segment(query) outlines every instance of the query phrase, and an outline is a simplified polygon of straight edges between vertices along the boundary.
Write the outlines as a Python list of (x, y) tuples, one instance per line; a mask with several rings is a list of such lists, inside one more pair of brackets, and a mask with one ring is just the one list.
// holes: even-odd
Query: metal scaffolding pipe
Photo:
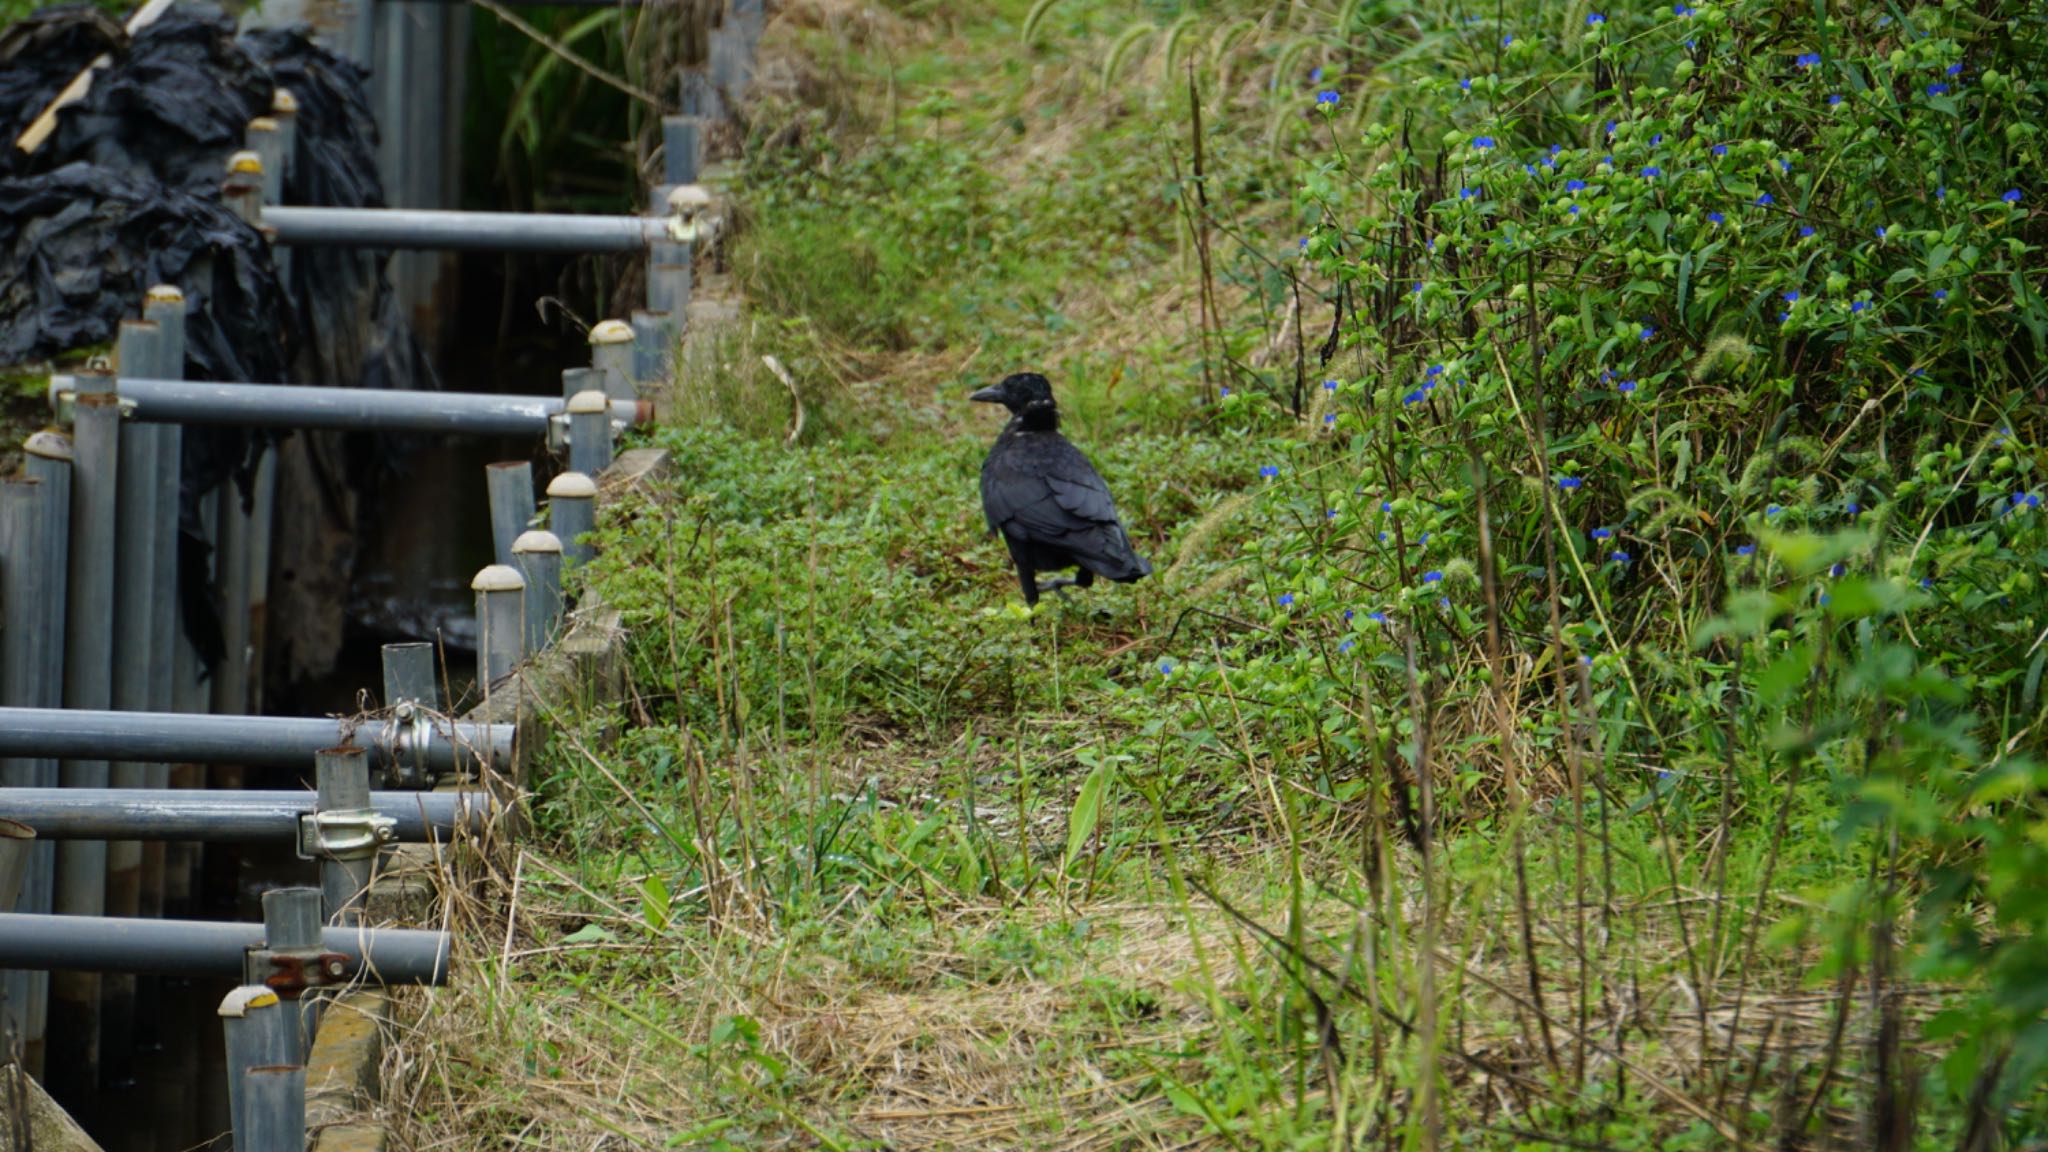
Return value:
[(536, 509), (531, 462), (523, 460), (494, 462), (486, 466), (487, 491), (495, 564), (513, 565), (513, 543), (530, 528)]
[[(241, 978), (246, 951), (265, 944), (264, 924), (127, 919), (0, 913), (0, 967), (105, 972), (147, 972), (177, 976)], [(376, 928), (334, 927), (323, 930), (321, 948), (347, 958), (341, 979), (360, 979), (385, 986), (444, 983), (448, 972), (450, 937), (441, 931)]]
[(36, 844), (37, 834), (31, 827), (19, 822), (0, 819), (0, 911), (10, 911), (15, 907), (27, 872), (30, 855)]
[[(218, 844), (291, 843), (299, 838), (300, 819), (318, 808), (316, 793), (302, 791), (109, 789), (93, 791), (50, 788), (11, 788), (0, 791), (0, 821), (15, 821), (36, 829), (39, 838), (47, 841), (126, 839), (149, 841), (192, 840)], [(493, 799), (483, 792), (374, 792), (369, 808), (378, 816), (393, 820), (393, 832), (399, 842), (423, 843), (450, 838), (458, 828), (469, 834), (480, 833), (498, 809)]]
[(592, 478), (580, 472), (571, 471), (558, 474), (548, 485), (550, 528), (563, 548), (565, 568), (578, 566), (592, 559), (595, 550), (585, 537), (594, 529), (596, 486)]
[(318, 751), (345, 744), (363, 746), (383, 764), (399, 756), (414, 756), (424, 741), (427, 765), (438, 771), (455, 770), (459, 760), (490, 758), (496, 764), (509, 764), (513, 726), (439, 721), (426, 725), (381, 720), (359, 724), (337, 719), (16, 708), (0, 708), (0, 756), (54, 756), (68, 759), (101, 758), (148, 762), (291, 766), (309, 765)]
[[(132, 422), (352, 431), (448, 432), (480, 435), (545, 436), (550, 420), (565, 411), (565, 400), (543, 396), (382, 390), (184, 380), (122, 376), (117, 383), (124, 416)], [(621, 401), (612, 405), (611, 419), (626, 423), (649, 423), (655, 416), (650, 402)], [(61, 408), (63, 394), (73, 390), (76, 377), (57, 376), (52, 379), (51, 394)]]
[(262, 222), (276, 229), (276, 243), (286, 246), (333, 246), (392, 249), (580, 254), (641, 251), (650, 243), (670, 236), (669, 219), (625, 216), (450, 211), (403, 208), (265, 207)]

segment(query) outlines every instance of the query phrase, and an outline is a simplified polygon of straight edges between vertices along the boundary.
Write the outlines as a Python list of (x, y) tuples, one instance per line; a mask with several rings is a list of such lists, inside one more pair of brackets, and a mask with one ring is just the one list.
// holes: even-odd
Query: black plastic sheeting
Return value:
[[(226, 158), (242, 147), (249, 120), (270, 113), (275, 88), (288, 88), (298, 101), (294, 154), (287, 170), (285, 203), (381, 207), (376, 134), (360, 67), (314, 44), (299, 30), (264, 31), (237, 38), (233, 19), (209, 5), (182, 4), (132, 37), (93, 7), (74, 4), (44, 10), (0, 31), (0, 201), (0, 365), (36, 361), (114, 341), (120, 319), (137, 315), (146, 289), (161, 282), (179, 286), (189, 303), (186, 378), (412, 389), (437, 385), (383, 270), (386, 253), (312, 249), (293, 253), (289, 285), (281, 282), (262, 236), (221, 204)], [(245, 482), (263, 441), (236, 429), (187, 428), (181, 474), (179, 573), (188, 634), (209, 665), (221, 650), (218, 606), (204, 576), (210, 565), (200, 519), (201, 500), (233, 476)], [(12, 146), (15, 138), (78, 73), (105, 55), (86, 98), (59, 113), (57, 131), (31, 156)], [(357, 437), (357, 450), (331, 456), (332, 484), (366, 484), (372, 443)]]

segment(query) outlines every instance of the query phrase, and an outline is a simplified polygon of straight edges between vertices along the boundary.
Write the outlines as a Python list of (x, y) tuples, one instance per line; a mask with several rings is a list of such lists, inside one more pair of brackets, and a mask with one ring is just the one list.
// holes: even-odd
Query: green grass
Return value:
[[(776, 28), (742, 184), (747, 226), (731, 250), (751, 311), (662, 444), (674, 477), (609, 515), (590, 582), (630, 625), (633, 697), (614, 711), (560, 719), (534, 783), (535, 836), (461, 919), (488, 941), (415, 1034), (414, 1145), (933, 1148), (2027, 1147), (2043, 1120), (2041, 806), (2042, 530), (2022, 498), (2037, 484), (2035, 298), (2009, 274), (2038, 262), (2039, 224), (1994, 194), (2031, 162), (2034, 91), (2009, 82), (2041, 31), (1926, 10), (1909, 48), (1873, 13), (1835, 16), (1747, 1), (1685, 15), (1515, 8), (1471, 20), (1443, 6), (1063, 3), (795, 5)], [(1046, 368), (1157, 575), (1022, 611), (1003, 552), (981, 525), (974, 480), (995, 416), (963, 401), (970, 388), (1024, 367)], [(1570, 173), (1594, 170), (1612, 117), (1616, 163), (1572, 201), (1521, 169), (1554, 140)], [(1974, 130), (1914, 93), (1960, 59)], [(1973, 190), (1966, 205), (1904, 196), (1906, 162)], [(1799, 215), (1741, 208), (1776, 179)], [(1197, 194), (1188, 68), (1205, 123)], [(1797, 283), (1806, 302), (1779, 324), (1766, 309)], [(813, 418), (788, 446), (792, 391)], [(1826, 42), (1818, 73), (1788, 56)]]

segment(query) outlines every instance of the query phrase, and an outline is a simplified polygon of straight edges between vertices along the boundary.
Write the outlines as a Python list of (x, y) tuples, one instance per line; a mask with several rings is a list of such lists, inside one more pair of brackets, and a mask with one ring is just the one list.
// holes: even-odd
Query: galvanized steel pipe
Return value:
[[(72, 789), (11, 788), (0, 791), (0, 820), (11, 820), (35, 828), (40, 839), (53, 841), (129, 839), (153, 841), (192, 840), (218, 844), (293, 843), (298, 837), (300, 819), (318, 808), (316, 793), (284, 790), (110, 789), (87, 791)], [(495, 800), (483, 792), (373, 793), (369, 807), (375, 814), (390, 819), (399, 842), (422, 843), (448, 839), (459, 828), (470, 835), (481, 832), (498, 810)]]
[(399, 208), (290, 207), (265, 206), (262, 222), (276, 229), (276, 243), (287, 246), (339, 246), (360, 248), (577, 254), (638, 251), (670, 234), (669, 219), (623, 216), (451, 211)]
[(309, 765), (320, 750), (351, 743), (365, 748), (382, 763), (420, 751), (415, 745), (424, 740), (427, 763), (437, 771), (454, 770), (460, 760), (485, 758), (501, 765), (510, 761), (513, 726), (454, 722), (411, 724), (390, 720), (355, 723), (335, 719), (13, 708), (0, 708), (0, 756), (21, 755), (246, 765), (295, 766)]
[[(461, 433), (474, 435), (545, 436), (550, 419), (565, 410), (565, 400), (543, 396), (382, 390), (124, 377), (117, 382), (123, 414), (129, 421), (265, 428)], [(652, 403), (623, 400), (610, 406), (613, 421), (645, 424), (653, 419)], [(75, 378), (53, 377), (52, 392), (60, 400)]]
[[(266, 943), (263, 924), (39, 915), (0, 913), (0, 967), (240, 978), (246, 951)], [(343, 979), (364, 978), (373, 985), (444, 984), (451, 945), (447, 932), (382, 928), (331, 927), (324, 930), (321, 948), (347, 957)]]

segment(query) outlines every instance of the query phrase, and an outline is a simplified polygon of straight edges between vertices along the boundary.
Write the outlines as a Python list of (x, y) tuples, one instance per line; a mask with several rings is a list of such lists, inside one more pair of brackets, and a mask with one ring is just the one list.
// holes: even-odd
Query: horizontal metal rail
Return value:
[[(0, 968), (238, 978), (243, 974), (246, 950), (265, 944), (265, 926), (256, 924), (0, 913)], [(341, 977), (389, 986), (444, 983), (448, 973), (450, 938), (446, 932), (411, 929), (328, 927), (322, 935), (322, 949), (347, 958)]]
[(635, 252), (672, 236), (671, 220), (659, 217), (473, 212), (396, 208), (264, 207), (261, 223), (275, 229), (275, 242), (287, 246), (331, 246), (452, 251), (482, 251), (568, 254)]
[(64, 709), (0, 708), (0, 757), (294, 767), (312, 763), (317, 752), (340, 746), (360, 746), (381, 763), (421, 757), (430, 770), (450, 771), (464, 761), (510, 762), (513, 725), (452, 722), (347, 721), (332, 719)]
[[(149, 423), (353, 431), (440, 432), (480, 435), (546, 436), (551, 422), (563, 414), (567, 402), (560, 397), (382, 390), (122, 377), (116, 383), (122, 414), (127, 420)], [(613, 422), (646, 423), (654, 418), (651, 401), (615, 400), (610, 408)], [(62, 410), (65, 394), (76, 394), (72, 377), (58, 376), (51, 379), (52, 404)]]
[[(317, 793), (297, 791), (216, 791), (173, 789), (0, 788), (0, 821), (14, 821), (32, 828), (41, 840), (86, 840), (195, 841), (210, 843), (295, 842), (299, 837), (299, 819), (316, 811)], [(449, 837), (458, 827), (469, 833), (480, 832), (498, 807), (486, 792), (373, 792), (370, 809), (393, 822), (392, 831), (399, 842), (422, 843)]]

